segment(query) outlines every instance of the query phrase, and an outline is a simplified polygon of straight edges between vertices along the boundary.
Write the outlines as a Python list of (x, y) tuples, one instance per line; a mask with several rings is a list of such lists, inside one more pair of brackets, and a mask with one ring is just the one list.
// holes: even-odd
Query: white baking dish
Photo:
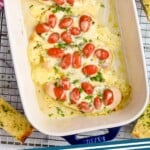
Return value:
[(145, 108), (148, 102), (148, 94), (149, 96), (147, 78), (144, 59), (140, 30), (138, 23), (138, 19), (136, 9), (135, 0), (116, 0), (116, 6), (118, 13), (119, 20), (122, 33), (123, 44), (125, 52), (125, 56), (127, 64), (128, 72), (129, 77), (132, 88), (132, 94), (130, 103), (127, 107), (120, 111), (111, 114), (107, 116), (93, 117), (78, 117), (67, 119), (56, 120), (52, 120), (47, 117), (40, 111), (34, 90), (34, 86), (31, 78), (29, 64), (27, 54), (27, 46), (28, 42), (23, 22), (23, 18), (21, 8), (20, 0), (5, 0), (5, 7), (8, 29), (11, 48), (15, 69), (17, 80), (24, 109), (26, 115), (28, 119), (36, 129), (48, 135), (61, 136), (69, 135), (77, 133), (89, 131), (106, 128), (110, 128), (127, 124), (135, 120), (141, 115)]

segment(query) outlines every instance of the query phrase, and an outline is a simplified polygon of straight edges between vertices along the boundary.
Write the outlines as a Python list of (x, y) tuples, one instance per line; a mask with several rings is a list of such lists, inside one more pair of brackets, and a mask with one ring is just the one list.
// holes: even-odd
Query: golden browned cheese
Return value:
[(33, 129), (33, 128), (25, 117), (11, 106), (11, 105), (7, 103), (4, 99), (0, 98), (0, 127), (3, 129), (9, 134), (14, 137), (15, 137), (15, 139), (22, 143), (23, 143), (28, 136), (32, 133)]
[(150, 104), (149, 104), (143, 115), (140, 117), (135, 126), (132, 132), (132, 134), (134, 137), (141, 138), (150, 138)]
[(148, 18), (150, 21), (150, 0), (142, 0), (143, 5)]

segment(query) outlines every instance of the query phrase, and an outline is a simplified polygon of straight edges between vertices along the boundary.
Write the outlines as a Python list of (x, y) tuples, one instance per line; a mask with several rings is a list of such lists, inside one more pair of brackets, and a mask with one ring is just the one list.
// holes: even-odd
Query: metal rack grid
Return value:
[[(7, 33), (6, 21), (5, 19), (4, 10), (1, 10), (0, 13), (0, 95), (3, 97), (19, 111), (24, 114), (19, 94), (15, 76), (14, 69), (10, 52), (10, 48)], [(140, 0), (136, 0), (137, 7), (142, 35), (144, 47), (146, 61), (148, 77), (149, 82), (150, 80), (150, 24), (147, 19), (144, 12), (140, 2)], [(40, 147), (57, 146), (64, 145), (68, 145), (68, 144), (63, 138), (59, 137), (48, 136), (38, 132), (39, 131), (35, 131), (26, 141), (23, 145), (26, 146), (31, 146), (36, 147), (36, 146)], [(128, 125), (121, 128), (121, 130), (115, 140), (128, 139), (129, 139), (133, 138), (130, 133), (131, 133), (134, 123)], [(16, 141), (4, 131), (0, 128), (0, 143), (3, 144), (8, 144), (19, 145), (21, 144)], [(93, 132), (85, 133), (84, 134), (80, 134), (80, 137), (85, 137), (89, 136), (96, 135), (98, 134), (98, 130)], [(99, 132), (108, 132), (105, 130), (103, 130)]]

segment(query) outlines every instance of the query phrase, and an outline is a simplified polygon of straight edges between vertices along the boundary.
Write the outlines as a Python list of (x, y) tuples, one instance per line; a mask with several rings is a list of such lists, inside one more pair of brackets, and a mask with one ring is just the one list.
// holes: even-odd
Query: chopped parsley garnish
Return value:
[(83, 91), (83, 89), (81, 88), (79, 88), (79, 92), (82, 93)]
[(75, 113), (73, 112), (69, 113), (72, 115)]
[(93, 96), (91, 95), (89, 95), (84, 98), (88, 100), (94, 99), (93, 98)]
[(57, 113), (58, 114), (62, 116), (63, 118), (65, 116), (63, 111), (58, 107), (56, 107)]
[(79, 80), (75, 80), (71, 83), (74, 84), (75, 84), (79, 82)]
[(55, 65), (53, 68), (55, 72), (55, 73), (59, 73), (60, 72), (59, 69), (59, 67), (58, 69)]
[(103, 8), (106, 6), (103, 4), (99, 5)]
[(37, 42), (37, 43), (33, 48), (33, 49), (40, 48), (43, 46), (41, 44)]
[(89, 41), (85, 38), (83, 38), (83, 41), (86, 43)]
[(103, 82), (104, 80), (104, 79), (101, 72), (98, 72), (96, 76), (90, 78), (91, 81)]
[(62, 11), (62, 12), (66, 12), (68, 14), (72, 14), (72, 11), (70, 7), (62, 7), (57, 5), (53, 8), (52, 12), (55, 13)]
[(28, 7), (31, 8), (34, 6), (34, 5), (33, 4)]
[(57, 80), (54, 84), (56, 87), (59, 87), (59, 84)]
[(58, 43), (57, 47), (60, 48), (65, 48), (69, 46), (67, 43), (59, 42), (61, 43)]
[(53, 116), (53, 114), (48, 114), (49, 117)]

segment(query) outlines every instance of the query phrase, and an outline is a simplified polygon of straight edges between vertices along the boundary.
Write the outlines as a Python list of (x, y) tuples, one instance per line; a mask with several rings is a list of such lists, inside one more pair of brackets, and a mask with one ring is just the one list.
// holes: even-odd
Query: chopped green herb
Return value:
[(99, 5), (104, 8), (106, 6), (103, 4)]
[(33, 47), (33, 49), (35, 49), (43, 46), (37, 42), (36, 46)]
[(104, 80), (104, 79), (101, 72), (98, 72), (96, 76), (90, 78), (91, 81), (103, 82)]
[(79, 80), (75, 80), (71, 83), (74, 84), (75, 84), (79, 82)]
[(89, 95), (84, 98), (90, 100), (93, 99), (93, 96), (91, 95)]
[(59, 87), (59, 83), (57, 82), (56, 82), (53, 84), (57, 87)]
[(97, 96), (100, 96), (98, 97), (103, 98), (103, 93), (101, 92), (99, 92)]
[(59, 73), (60, 72), (59, 69), (59, 67), (58, 69), (55, 65), (53, 68), (55, 72), (55, 73)]
[(69, 113), (72, 115), (75, 113), (73, 112)]
[(83, 39), (84, 44), (90, 42), (92, 42), (92, 39), (88, 39), (84, 38)]
[(83, 91), (83, 89), (81, 88), (79, 88), (79, 92), (82, 93)]
[(99, 36), (97, 36), (97, 40), (99, 40)]
[(92, 39), (89, 39), (89, 42), (92, 42)]
[(67, 43), (63, 43), (62, 42), (58, 43), (57, 47), (60, 48), (65, 48), (69, 46)]
[(62, 11), (62, 12), (66, 12), (68, 14), (72, 14), (72, 11), (70, 7), (62, 7), (57, 5), (53, 8), (52, 12), (55, 13)]
[(92, 22), (93, 26), (95, 23), (93, 20)]
[(48, 114), (49, 117), (53, 116), (53, 114)]
[(58, 107), (56, 107), (57, 113), (58, 114), (62, 116), (63, 118), (65, 116), (63, 111)]
[(33, 4), (28, 7), (31, 8), (34, 6), (34, 5)]
[(87, 43), (89, 41), (85, 38), (83, 38), (84, 43)]

